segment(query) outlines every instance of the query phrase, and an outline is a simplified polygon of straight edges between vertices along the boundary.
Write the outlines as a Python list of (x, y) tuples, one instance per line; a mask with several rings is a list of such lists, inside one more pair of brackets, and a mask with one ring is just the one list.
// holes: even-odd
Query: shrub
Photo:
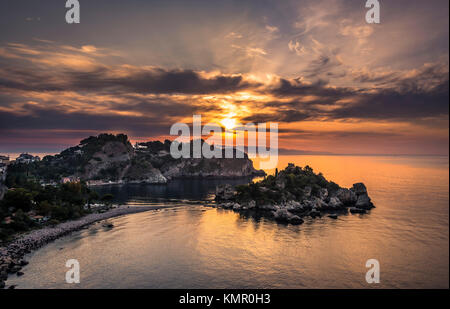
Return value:
[(4, 211), (8, 211), (9, 208), (12, 208), (14, 210), (20, 209), (24, 211), (29, 211), (32, 207), (32, 194), (28, 190), (21, 188), (15, 188), (17, 189), (7, 191), (1, 203), (1, 207)]

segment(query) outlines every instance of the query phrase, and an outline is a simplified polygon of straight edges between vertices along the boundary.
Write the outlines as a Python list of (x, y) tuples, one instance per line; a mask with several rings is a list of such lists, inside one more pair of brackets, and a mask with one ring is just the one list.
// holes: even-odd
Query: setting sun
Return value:
[(236, 125), (236, 119), (230, 118), (226, 118), (222, 120), (221, 123), (227, 130), (229, 130), (233, 129)]

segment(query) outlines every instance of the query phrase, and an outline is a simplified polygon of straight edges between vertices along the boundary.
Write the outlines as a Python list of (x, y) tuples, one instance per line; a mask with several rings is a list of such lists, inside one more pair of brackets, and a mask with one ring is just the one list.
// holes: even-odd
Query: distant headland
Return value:
[[(15, 182), (14, 175), (18, 176), (26, 172), (28, 178), (32, 178), (42, 184), (50, 184), (83, 181), (90, 185), (137, 183), (163, 184), (175, 178), (203, 177), (222, 178), (257, 176), (264, 176), (265, 172), (254, 168), (252, 162), (245, 153), (243, 158), (234, 157), (230, 159), (224, 158), (207, 159), (203, 158), (173, 158), (170, 153), (170, 147), (173, 142), (168, 140), (143, 142), (132, 145), (125, 134), (101, 134), (83, 139), (78, 145), (64, 150), (60, 154), (46, 156), (42, 159), (26, 154), (22, 155), (14, 161), (10, 162), (8, 167), (9, 181)], [(8, 186), (14, 186), (13, 182)], [(234, 149), (234, 154), (238, 150)]]

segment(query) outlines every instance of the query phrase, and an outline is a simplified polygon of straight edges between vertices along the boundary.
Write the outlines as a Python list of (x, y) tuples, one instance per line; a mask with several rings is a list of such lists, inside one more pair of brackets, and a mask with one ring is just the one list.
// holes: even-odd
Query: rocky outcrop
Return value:
[(221, 158), (216, 158), (206, 159), (203, 158), (199, 159), (180, 159), (170, 164), (164, 165), (161, 170), (163, 174), (167, 179), (180, 178), (204, 177), (205, 178), (230, 178), (248, 176), (264, 176), (265, 172), (254, 169), (252, 161), (247, 158), (235, 158), (231, 159)]
[(221, 186), (216, 188), (216, 201), (220, 207), (237, 211), (252, 211), (271, 218), (279, 222), (294, 224), (304, 223), (302, 218), (308, 216), (314, 218), (319, 217), (328, 212), (330, 218), (337, 219), (339, 214), (348, 212), (355, 213), (365, 213), (374, 206), (367, 193), (367, 189), (363, 183), (356, 183), (349, 189), (340, 187), (336, 184), (328, 181), (320, 174), (315, 174), (312, 169), (308, 167), (302, 168), (289, 164), (287, 168), (273, 176), (269, 176), (260, 182), (234, 188), (229, 185)]
[(221, 201), (226, 201), (232, 199), (236, 192), (232, 186), (228, 184), (225, 185), (216, 187), (216, 191), (215, 196), (216, 200)]
[(172, 142), (167, 140), (163, 142), (157, 141), (137, 144), (133, 147), (125, 134), (112, 135), (108, 134), (103, 134), (90, 137), (81, 141), (79, 145), (67, 149), (55, 156), (47, 156), (40, 162), (35, 163), (37, 173), (34, 176), (47, 182), (56, 182), (66, 179), (72, 180), (77, 179), (88, 181), (91, 185), (134, 183), (165, 183), (170, 180), (176, 178), (206, 177), (215, 178), (227, 178), (257, 176), (265, 176), (264, 171), (254, 169), (253, 164), (245, 153), (242, 158), (237, 156), (237, 150), (233, 150), (234, 158), (225, 158), (224, 154), (221, 158), (180, 158), (176, 159), (171, 156), (170, 151)]
[(357, 183), (353, 185), (353, 187), (349, 190), (353, 191), (356, 196), (356, 200), (355, 207), (360, 209), (364, 209), (368, 210), (374, 207), (373, 203), (371, 201), (367, 193), (367, 189), (363, 183)]
[(356, 194), (352, 190), (344, 188), (341, 188), (337, 191), (336, 196), (344, 205), (352, 205), (356, 203), (357, 199), (357, 198)]
[(290, 223), (296, 225), (300, 224), (304, 222), (298, 215), (295, 215), (290, 212), (285, 208), (279, 208), (271, 214), (273, 215), (273, 216), (275, 220), (279, 222)]

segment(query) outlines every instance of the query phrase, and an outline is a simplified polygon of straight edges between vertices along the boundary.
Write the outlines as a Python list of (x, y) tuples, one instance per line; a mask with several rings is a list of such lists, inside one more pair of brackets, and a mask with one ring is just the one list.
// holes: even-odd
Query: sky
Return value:
[(365, 0), (271, 0), (208, 1), (80, 0), (80, 24), (66, 24), (65, 1), (0, 0), (0, 153), (54, 153), (76, 144), (85, 137), (105, 132), (127, 134), (133, 142), (170, 138), (169, 129), (176, 122), (192, 123), (192, 114), (202, 115), (202, 121), (223, 124), (277, 122), (279, 129), (279, 149), (292, 153), (385, 154), (433, 154), (448, 155), (449, 139), (449, 1), (408, 0), (380, 1), (380, 24), (367, 24)]

